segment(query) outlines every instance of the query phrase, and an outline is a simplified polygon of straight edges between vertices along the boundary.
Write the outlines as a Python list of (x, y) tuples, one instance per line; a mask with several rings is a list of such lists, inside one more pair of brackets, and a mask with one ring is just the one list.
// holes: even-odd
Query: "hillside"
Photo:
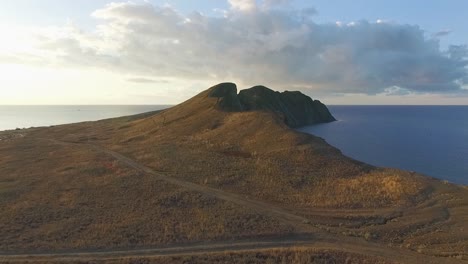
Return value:
[[(159, 112), (99, 121), (0, 133), (0, 211), (0, 253), (20, 254), (14, 259), (25, 260), (23, 253), (50, 253), (52, 259), (36, 258), (47, 262), (54, 259), (53, 252), (66, 252), (56, 260), (74, 260), (72, 252), (90, 252), (100, 249), (111, 253), (98, 255), (84, 254), (88, 260), (111, 260), (121, 263), (141, 258), (137, 249), (152, 248), (146, 262), (175, 262), (192, 257), (195, 262), (228, 261), (261, 261), (268, 259), (282, 259), (293, 256), (305, 263), (314, 259), (336, 261), (342, 259), (378, 261), (385, 263), (401, 262), (454, 263), (468, 259), (468, 189), (406, 171), (374, 167), (349, 158), (320, 138), (295, 131), (292, 127), (335, 120), (324, 105), (296, 92), (279, 93), (260, 86), (238, 92), (234, 84), (225, 83), (212, 87), (181, 104)], [(171, 246), (187, 247), (168, 257), (163, 249)], [(193, 248), (204, 244), (203, 255), (195, 256)], [(227, 240), (239, 247), (221, 247)], [(112, 254), (117, 249), (128, 250), (128, 254)], [(265, 246), (247, 247), (248, 241)], [(229, 250), (233, 253), (227, 257), (224, 252)]]

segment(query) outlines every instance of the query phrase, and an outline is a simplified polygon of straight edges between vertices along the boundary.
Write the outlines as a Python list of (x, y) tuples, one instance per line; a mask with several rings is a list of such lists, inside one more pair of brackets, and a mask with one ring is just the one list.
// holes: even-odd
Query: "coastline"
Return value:
[(313, 126), (300, 129), (300, 131), (322, 137), (330, 144), (340, 149), (346, 155), (375, 166), (384, 167), (390, 167), (419, 172), (423, 174), (463, 185), (468, 184), (468, 156), (466, 150), (468, 146), (468, 130), (468, 121), (465, 117), (468, 113), (468, 106), (457, 107), (409, 106), (330, 106), (331, 110), (340, 121), (327, 124)]
[[(116, 248), (149, 248), (155, 251), (178, 244), (221, 242), (247, 238), (262, 244), (270, 238), (277, 239), (296, 235), (307, 242), (306, 249), (316, 249), (313, 241), (332, 241), (327, 247), (335, 256), (344, 254), (340, 245), (351, 246), (367, 260), (374, 256), (367, 250), (376, 250), (388, 260), (425, 259), (427, 263), (453, 263), (466, 257), (463, 242), (454, 247), (452, 240), (466, 241), (466, 234), (457, 230), (465, 227), (466, 188), (410, 172), (371, 166), (342, 155), (340, 151), (319, 138), (299, 132), (284, 125), (281, 118), (265, 112), (230, 113), (203, 107), (196, 113), (185, 104), (156, 115), (145, 114), (58, 126), (13, 131), (5, 134), (26, 134), (0, 143), (0, 153), (6, 157), (0, 161), (1, 174), (0, 185), (8, 194), (0, 204), (8, 209), (0, 223), (8, 227), (0, 233), (6, 240), (0, 242), (0, 249), (7, 247), (4, 252), (28, 252), (39, 247), (53, 258), (61, 257), (59, 252), (78, 252), (85, 254), (97, 248), (105, 249), (110, 255), (86, 255), (91, 258), (102, 259), (114, 254)], [(6, 233), (16, 234), (19, 228), (31, 238), (25, 243)], [(31, 219), (42, 219), (38, 227), (29, 225)], [(121, 236), (123, 232), (136, 239), (129, 240)], [(98, 240), (92, 239), (104, 229)], [(184, 254), (193, 255), (189, 248)], [(292, 241), (299, 246), (301, 240)], [(232, 246), (225, 249), (236, 251)], [(49, 232), (51, 227), (58, 232)]]
[[(372, 162), (365, 158), (361, 158), (352, 151), (347, 150), (344, 146), (340, 146), (339, 142), (334, 142), (327, 134), (321, 133), (315, 133), (317, 128), (328, 127), (341, 123), (345, 124), (350, 121), (342, 118), (339, 115), (336, 122), (330, 123), (318, 124), (311, 126), (305, 126), (295, 129), (298, 131), (321, 137), (330, 145), (338, 149), (346, 155), (354, 159), (380, 167), (387, 167), (403, 169), (412, 171), (416, 171), (410, 166), (389, 166), (390, 161), (386, 164), (380, 161)], [(59, 124), (39, 126), (24, 128), (19, 128), (3, 130), (0, 130), (0, 141), (9, 139), (13, 136), (18, 137), (23, 137), (25, 133), (26, 133), (32, 129), (43, 129), (56, 126), (69, 125), (80, 123), (102, 121), (109, 120), (107, 119), (125, 118), (150, 114), (155, 111), (145, 112), (133, 113), (129, 115), (106, 117), (108, 118), (89, 120), (81, 120), (77, 122)], [(460, 182), (456, 180), (455, 181), (439, 176), (430, 173), (426, 173), (419, 171), (423, 174), (441, 181), (445, 181), (462, 186), (468, 186), (468, 183)], [(331, 110), (335, 107), (372, 107), (374, 106), (336, 105), (331, 105)], [(144, 105), (144, 107), (167, 109), (169, 106)], [(359, 133), (353, 133), (354, 137), (359, 136)], [(66, 106), (72, 108), (77, 108), (74, 106)], [(392, 105), (390, 107), (400, 107), (398, 106)], [(458, 178), (463, 179), (462, 174)], [(90, 106), (93, 107), (104, 107), (102, 106)], [(428, 108), (432, 106), (422, 106)], [(111, 107), (120, 107), (115, 105)], [(381, 107), (387, 107), (389, 106), (378, 106)], [(307, 131), (312, 128), (311, 132)], [(421, 107), (417, 105), (413, 107)], [(461, 106), (467, 108), (468, 106)], [(60, 105), (55, 107), (61, 107)], [(8, 134), (12, 134), (9, 137)]]

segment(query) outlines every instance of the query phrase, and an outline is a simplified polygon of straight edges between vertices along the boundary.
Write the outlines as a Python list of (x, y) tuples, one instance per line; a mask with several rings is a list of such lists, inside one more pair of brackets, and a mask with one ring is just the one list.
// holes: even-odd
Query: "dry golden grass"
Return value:
[[(406, 248), (421, 254), (468, 259), (468, 190), (409, 172), (374, 167), (346, 157), (322, 139), (292, 130), (286, 126), (280, 116), (273, 113), (261, 112), (228, 113), (216, 110), (216, 98), (207, 98), (205, 92), (179, 106), (157, 113), (101, 121), (0, 133), (0, 219), (0, 250), (143, 247), (192, 242), (256, 237), (288, 234), (293, 228), (275, 219), (226, 202), (162, 182), (146, 174), (135, 171), (85, 144), (62, 145), (43, 140), (49, 138), (67, 142), (88, 143), (103, 146), (123, 154), (167, 176), (237, 194), (285, 208), (295, 214), (307, 217), (311, 226), (317, 227), (319, 231), (335, 236), (351, 236), (396, 248)], [(295, 256), (307, 258), (318, 255), (300, 250), (293, 254), (287, 250), (270, 253), (250, 254), (160, 258), (160, 262), (247, 261), (279, 261), (278, 256)], [(338, 262), (343, 260), (338, 253), (329, 258)]]
[(26, 138), (20, 141), (3, 142), (0, 146), (2, 157), (0, 164), (0, 251), (31, 251), (94, 248), (122, 248), (171, 244), (284, 234), (288, 233), (291, 229), (275, 220), (221, 200), (177, 187), (131, 169), (89, 147), (77, 145), (60, 145), (42, 140)]
[(313, 264), (354, 263), (371, 264), (385, 264), (396, 263), (391, 261), (378, 258), (368, 257), (363, 255), (337, 251), (335, 250), (317, 250), (299, 247), (300, 248), (284, 249), (268, 250), (256, 252), (239, 252), (233, 253), (207, 254), (191, 256), (173, 257), (148, 258), (134, 259), (124, 259), (109, 263), (121, 264), (132, 263), (165, 263), (169, 264), (176, 263), (199, 263), (203, 264), (212, 263), (259, 263), (272, 264), (276, 263)]
[(413, 202), (415, 197), (427, 193), (428, 187), (421, 178), (402, 171), (376, 168), (345, 157), (336, 149), (328, 145), (321, 139), (293, 131), (283, 124), (281, 119), (271, 113), (261, 112), (225, 113), (215, 109), (194, 105), (197, 100), (204, 102), (211, 98), (197, 98), (186, 103), (196, 110), (187, 113), (184, 104), (154, 116), (134, 121), (113, 135), (109, 140), (97, 140), (108, 147), (123, 153), (156, 170), (190, 181), (250, 196), (254, 198), (290, 206), (305, 207), (374, 207), (391, 206)]
[(325, 179), (318, 182), (313, 189), (313, 194), (309, 197), (311, 205), (315, 205), (336, 208), (381, 208), (389, 205), (400, 206), (410, 202), (414, 199), (418, 199), (418, 195), (423, 195), (424, 186), (419, 179), (407, 172), (396, 170), (385, 169), (387, 170), (374, 170), (365, 174), (350, 178), (339, 178)]
[[(274, 264), (279, 263), (290, 264), (331, 264), (340, 263), (351, 264), (355, 263), (366, 264), (390, 264), (398, 262), (377, 257), (370, 257), (362, 254), (352, 253), (336, 250), (320, 250), (304, 246), (298, 247), (258, 250), (248, 250), (232, 252), (206, 253), (202, 253), (191, 255), (170, 256), (148, 257), (134, 257), (116, 258), (96, 259), (90, 258), (83, 260), (68, 261), (67, 263), (74, 264), (90, 263), (97, 264), (105, 263), (112, 264), (150, 264), (154, 263), (163, 264), (194, 263), (204, 264), (213, 263), (251, 263)], [(56, 261), (44, 258), (33, 261), (37, 264), (48, 263), (62, 263), (62, 260)], [(19, 261), (11, 263), (21, 264), (22, 263), (31, 263), (27, 261)]]

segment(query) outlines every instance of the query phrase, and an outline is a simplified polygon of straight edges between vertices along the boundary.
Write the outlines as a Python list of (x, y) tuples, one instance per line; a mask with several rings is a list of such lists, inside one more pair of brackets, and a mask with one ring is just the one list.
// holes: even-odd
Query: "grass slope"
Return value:
[[(449, 184), (410, 172), (374, 167), (346, 157), (320, 138), (298, 132), (285, 125), (281, 115), (266, 111), (226, 112), (217, 107), (218, 99), (208, 96), (212, 91), (208, 90), (179, 105), (164, 111), (129, 117), (20, 131), (0, 132), (0, 251), (12, 252), (33, 250), (104, 249), (146, 247), (202, 241), (220, 241), (239, 238), (285, 236), (293, 231), (295, 227), (250, 209), (173, 185), (131, 168), (91, 147), (97, 145), (116, 151), (166, 176), (235, 194), (283, 208), (292, 213), (308, 219), (306, 223), (314, 232), (337, 238), (347, 237), (382, 245), (394, 250), (407, 250), (435, 258), (436, 262), (448, 256), (451, 260), (468, 259), (468, 189)], [(261, 262), (255, 254), (238, 255), (195, 257), (196, 262), (220, 259), (224, 261), (250, 259)], [(277, 255), (268, 253), (262, 260), (274, 261)], [(174, 259), (164, 259), (170, 264)], [(338, 253), (334, 257), (342, 259)]]

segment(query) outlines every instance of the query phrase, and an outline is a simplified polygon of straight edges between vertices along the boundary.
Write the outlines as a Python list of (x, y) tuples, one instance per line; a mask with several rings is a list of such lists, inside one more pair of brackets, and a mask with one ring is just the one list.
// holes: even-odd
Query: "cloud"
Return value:
[(290, 4), (291, 0), (264, 0), (263, 3), (264, 8), (272, 8), (280, 6), (284, 6)]
[(443, 30), (436, 32), (432, 35), (434, 38), (438, 38), (446, 36), (450, 34), (451, 32), (452, 34), (452, 30), (446, 29), (444, 30)]
[[(38, 34), (39, 43), (36, 47), (40, 52), (31, 55), (36, 62), (42, 58), (41, 64), (62, 67), (93, 67), (136, 76), (150, 76), (157, 79), (180, 79), (218, 82), (229, 80), (245, 85), (263, 84), (279, 89), (289, 89), (312, 90), (318, 93), (363, 93), (368, 95), (391, 93), (459, 93), (468, 83), (467, 63), (468, 54), (466, 46), (452, 46), (447, 50), (440, 50), (438, 38), (427, 38), (422, 29), (414, 25), (403, 25), (395, 23), (359, 21), (348, 23), (317, 23), (313, 21), (316, 9), (269, 8), (265, 6), (287, 4), (287, 1), (273, 0), (258, 2), (251, 0), (230, 0), (231, 9), (227, 10), (223, 16), (210, 16), (195, 12), (185, 15), (169, 6), (158, 6), (147, 3), (135, 4), (130, 2), (109, 4), (93, 13), (99, 24), (93, 31), (85, 31), (74, 25), (67, 25), (56, 30), (55, 34)], [(399, 87), (392, 90), (387, 87)]]
[(413, 94), (408, 90), (397, 86), (393, 86), (391, 87), (385, 88), (383, 93), (381, 93), (381, 95), (390, 96), (400, 96)]
[(229, 3), (232, 9), (236, 10), (245, 11), (254, 11), (257, 7), (256, 0), (228, 0)]

